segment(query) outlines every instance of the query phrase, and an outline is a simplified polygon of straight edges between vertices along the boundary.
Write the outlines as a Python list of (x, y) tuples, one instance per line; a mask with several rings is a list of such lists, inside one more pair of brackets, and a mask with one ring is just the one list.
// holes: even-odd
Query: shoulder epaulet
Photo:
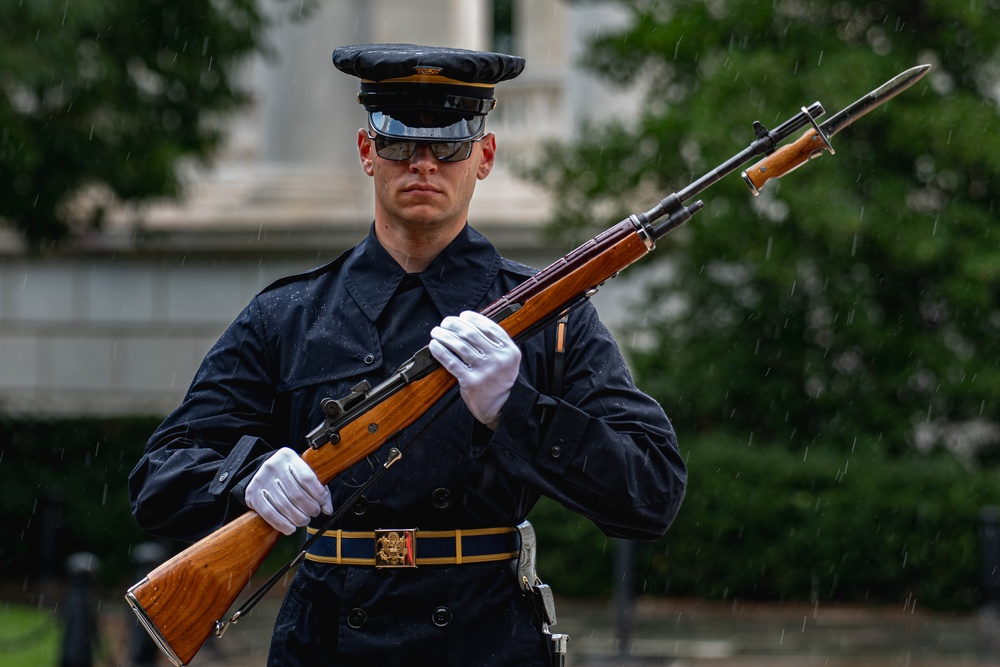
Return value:
[(260, 291), (259, 294), (263, 294), (281, 287), (294, 283), (312, 280), (319, 276), (338, 270), (349, 255), (354, 251), (352, 247), (333, 260), (324, 265), (317, 267), (298, 273), (288, 275), (275, 280)]

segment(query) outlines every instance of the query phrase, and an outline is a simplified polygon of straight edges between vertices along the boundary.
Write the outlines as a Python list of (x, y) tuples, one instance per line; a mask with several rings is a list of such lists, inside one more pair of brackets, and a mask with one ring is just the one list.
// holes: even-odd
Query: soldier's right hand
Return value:
[(322, 484), (314, 472), (296, 452), (286, 447), (278, 450), (268, 458), (251, 479), (245, 493), (245, 504), (256, 512), (277, 530), (289, 536), (299, 527), (307, 525), (311, 518), (323, 513), (332, 514), (332, 500), (329, 488)]

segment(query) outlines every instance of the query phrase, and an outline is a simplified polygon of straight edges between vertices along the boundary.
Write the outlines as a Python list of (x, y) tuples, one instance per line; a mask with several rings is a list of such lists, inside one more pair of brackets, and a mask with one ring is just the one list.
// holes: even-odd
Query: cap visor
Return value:
[(443, 120), (440, 114), (415, 112), (407, 112), (406, 122), (383, 111), (374, 111), (369, 114), (369, 120), (373, 131), (380, 135), (392, 138), (443, 141), (460, 141), (476, 139), (482, 135), (485, 125), (485, 116), (472, 116), (468, 118), (453, 116)]

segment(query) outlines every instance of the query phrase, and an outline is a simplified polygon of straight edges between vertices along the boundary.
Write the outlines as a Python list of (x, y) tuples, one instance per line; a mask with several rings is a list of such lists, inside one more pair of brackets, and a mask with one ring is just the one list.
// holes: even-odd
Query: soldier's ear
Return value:
[(485, 179), (489, 174), (494, 166), (496, 153), (496, 136), (492, 133), (488, 133), (480, 142), (481, 157), (476, 177), (480, 180)]
[(365, 129), (359, 129), (357, 142), (360, 162), (363, 169), (368, 176), (373, 176), (374, 148), (374, 143)]

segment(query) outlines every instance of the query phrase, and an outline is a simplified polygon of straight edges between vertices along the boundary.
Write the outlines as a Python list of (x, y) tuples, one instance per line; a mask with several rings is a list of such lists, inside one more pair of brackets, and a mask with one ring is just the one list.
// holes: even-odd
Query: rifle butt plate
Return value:
[(165, 654), (172, 664), (178, 667), (185, 667), (185, 663), (177, 655), (166, 639), (149, 616), (138, 599), (135, 594), (136, 589), (141, 587), (148, 583), (148, 579), (144, 579), (131, 587), (126, 594), (126, 599), (139, 621), (154, 641), (159, 649)]

